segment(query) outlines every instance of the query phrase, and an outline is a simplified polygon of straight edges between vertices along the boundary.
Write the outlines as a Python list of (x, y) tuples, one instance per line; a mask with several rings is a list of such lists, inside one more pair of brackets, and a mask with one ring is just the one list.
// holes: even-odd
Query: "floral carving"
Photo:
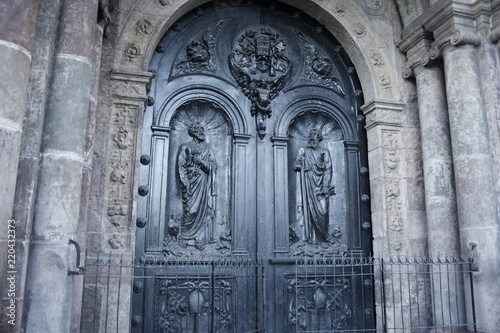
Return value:
[(132, 96), (141, 96), (142, 94), (142, 88), (139, 86), (132, 83), (124, 82), (119, 82), (121, 83), (116, 83), (115, 86), (114, 92), (116, 95), (129, 97)]
[(374, 49), (372, 49), (369, 54), (370, 58), (371, 61), (374, 66), (380, 67), (384, 65), (384, 60), (383, 62), (382, 56), (380, 52)]
[(116, 132), (113, 136), (113, 140), (116, 144), (116, 146), (120, 149), (126, 149), (131, 146), (131, 140), (129, 136), (129, 132), (126, 127), (122, 126), (119, 126), (118, 129), (117, 134)]
[(137, 44), (133, 43), (128, 43), (125, 52), (125, 56), (130, 60), (131, 60), (141, 55), (141, 50), (139, 46)]
[(400, 210), (401, 206), (400, 195), (400, 186), (399, 181), (395, 180), (391, 180), (387, 182), (386, 187), (386, 193), (388, 210), (393, 211)]
[(385, 91), (391, 90), (390, 80), (387, 76), (383, 75), (382, 75), (378, 77), (379, 82), (382, 89), (387, 90)]
[(361, 38), (365, 36), (366, 34), (366, 30), (363, 24), (359, 23), (357, 23), (352, 26), (354, 32), (358, 38)]
[(150, 30), (152, 26), (152, 24), (149, 20), (145, 19), (138, 21), (136, 25), (136, 35), (138, 35), (138, 36), (143, 34), (148, 35), (150, 34)]
[(333, 2), (331, 6), (332, 10), (342, 17), (345, 15), (346, 9), (345, 3), (342, 1), (335, 1), (337, 2)]
[(396, 133), (387, 133), (384, 137), (385, 159), (385, 163), (388, 172), (394, 172), (398, 168), (399, 162), (399, 158), (397, 154), (397, 150), (399, 146), (399, 139)]

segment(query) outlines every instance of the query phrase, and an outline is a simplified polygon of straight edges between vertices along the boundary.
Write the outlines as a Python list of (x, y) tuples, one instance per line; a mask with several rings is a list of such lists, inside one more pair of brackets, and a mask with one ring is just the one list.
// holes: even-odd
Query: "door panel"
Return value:
[(364, 195), (368, 192), (366, 169), (366, 142), (362, 117), (358, 114), (362, 96), (354, 70), (338, 42), (317, 23), (299, 11), (282, 4), (269, 5), (257, 2), (216, 1), (197, 8), (174, 24), (159, 43), (150, 65), (155, 74), (150, 92), (151, 102), (144, 115), (140, 185), (143, 190), (138, 199), (137, 259), (150, 265), (136, 273), (145, 286), (144, 292), (135, 293), (133, 312), (136, 319), (133, 331), (156, 332), (245, 332), (256, 331), (281, 332), (349, 330), (367, 328), (362, 305), (372, 302), (370, 295), (361, 297), (366, 272), (350, 271), (335, 264), (340, 259), (368, 256), (371, 246), (369, 207)]

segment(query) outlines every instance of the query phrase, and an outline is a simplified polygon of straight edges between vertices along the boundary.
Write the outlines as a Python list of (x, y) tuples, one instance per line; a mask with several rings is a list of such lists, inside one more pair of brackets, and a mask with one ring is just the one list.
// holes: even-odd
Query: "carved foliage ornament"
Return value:
[(223, 21), (219, 21), (214, 25), (207, 28), (203, 35), (190, 41), (185, 48), (185, 52), (178, 55), (173, 69), (171, 79), (183, 75), (198, 73), (208, 72), (212, 73), (216, 71), (215, 52), (215, 44), (216, 38), (222, 26)]
[(273, 29), (267, 26), (254, 26), (247, 29), (241, 33), (235, 42), (233, 49), (229, 57), (229, 65), (231, 72), (242, 89), (243, 93), (252, 101), (251, 114), (256, 117), (257, 128), (259, 137), (263, 139), (265, 135), (266, 127), (266, 118), (271, 117), (272, 112), (271, 107), (271, 101), (276, 98), (290, 78), (292, 73), (292, 66), (291, 62), (287, 56), (287, 44), (279, 34)]
[(385, 0), (362, 0), (358, 2), (360, 2), (364, 10), (368, 13), (375, 16), (380, 15), (381, 15), (386, 12), (387, 8), (387, 1)]
[(333, 61), (328, 57), (319, 55), (317, 49), (318, 47), (307, 37), (303, 34), (299, 32), (299, 36), (302, 41), (305, 52), (305, 57), (304, 78), (309, 81), (315, 83), (331, 88), (334, 91), (341, 96), (344, 97), (345, 93), (339, 80), (334, 77), (332, 73), (333, 69)]

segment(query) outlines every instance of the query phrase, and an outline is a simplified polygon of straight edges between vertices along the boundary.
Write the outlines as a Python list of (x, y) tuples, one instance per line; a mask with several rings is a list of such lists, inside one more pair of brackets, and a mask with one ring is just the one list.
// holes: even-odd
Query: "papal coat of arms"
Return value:
[(266, 128), (266, 118), (270, 117), (272, 113), (271, 106), (271, 101), (276, 98), (287, 82), (290, 78), (292, 73), (292, 66), (291, 62), (287, 56), (287, 47), (286, 43), (280, 35), (273, 29), (267, 26), (254, 26), (247, 29), (239, 35), (233, 46), (233, 50), (229, 57), (229, 66), (233, 75), (240, 86), (244, 94), (252, 101), (251, 114), (256, 117), (257, 128), (259, 137), (264, 139)]

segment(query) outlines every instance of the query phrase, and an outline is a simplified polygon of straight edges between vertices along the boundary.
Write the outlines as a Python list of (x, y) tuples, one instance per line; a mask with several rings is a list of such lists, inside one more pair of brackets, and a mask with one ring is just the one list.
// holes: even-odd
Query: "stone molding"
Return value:
[[(477, 1), (474, 5), (466, 4), (449, 1), (439, 1), (429, 8), (429, 10), (418, 18), (415, 23), (407, 28), (403, 33), (404, 36), (398, 46), (402, 52), (407, 53), (407, 61), (403, 70), (403, 77), (408, 78), (414, 75), (414, 69), (418, 66), (428, 66), (432, 61), (441, 57), (443, 50), (450, 46), (472, 45), (476, 47), (481, 45), (482, 41), (481, 35), (479, 31), (482, 27), (489, 19), (492, 13), (490, 5), (484, 1)], [(500, 38), (500, 29), (491, 29), (488, 38), (492, 43), (496, 43)]]
[(153, 73), (149, 72), (131, 72), (113, 71), (110, 75), (112, 86), (112, 95), (114, 99), (118, 99), (132, 101), (142, 101), (147, 104), (147, 91), (149, 90)]
[(485, 16), (489, 17), (490, 11), (486, 3), (482, 1), (479, 1), (473, 5), (451, 2), (449, 3), (424, 23), (426, 29), (433, 32), (434, 37), (434, 41), (431, 46), (430, 53), (430, 58), (433, 60), (442, 56), (443, 50), (449, 46), (473, 45), (477, 47), (483, 42), (478, 31), (481, 19)]
[(401, 127), (403, 122), (403, 109), (404, 105), (402, 103), (389, 101), (374, 100), (367, 103), (361, 107), (361, 111), (362, 110), (366, 118), (366, 129), (368, 130), (373, 127), (381, 125)]
[(496, 44), (500, 46), (499, 41), (500, 43), (500, 0), (494, 0), (491, 5), (492, 11), (490, 21), (491, 25), (490, 30), (488, 34), (488, 39), (491, 43)]
[(433, 40), (432, 33), (426, 30), (422, 27), (419, 27), (401, 41), (398, 45), (399, 49), (407, 54), (407, 61), (403, 68), (403, 77), (406, 79), (414, 75), (414, 71), (417, 66), (425, 66), (429, 65), (431, 61), (430, 52), (430, 46)]

